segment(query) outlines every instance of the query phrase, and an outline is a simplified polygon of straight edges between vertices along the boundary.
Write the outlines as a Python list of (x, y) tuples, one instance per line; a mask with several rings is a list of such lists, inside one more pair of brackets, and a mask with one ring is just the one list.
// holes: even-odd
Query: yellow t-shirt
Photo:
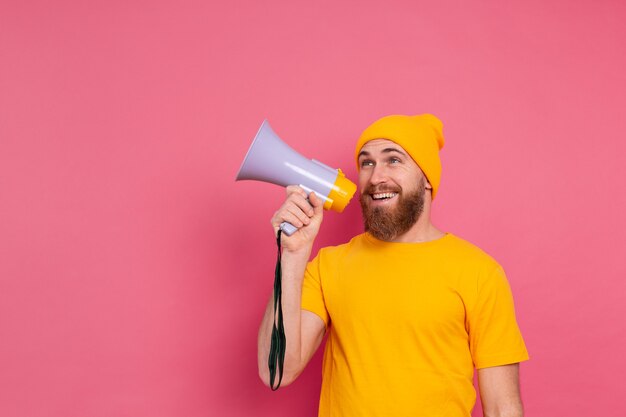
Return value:
[(512, 296), (504, 271), (496, 261), (476, 246), (449, 233), (437, 240), (421, 243), (392, 243), (380, 241), (365, 232), (340, 246), (323, 248), (307, 267), (303, 285), (302, 308), (318, 315), (330, 329), (325, 348), (319, 416), (328, 417), (389, 417), (404, 416), (445, 417), (469, 416), (477, 398), (472, 382), (474, 369), (521, 362), (528, 359), (528, 354), (516, 321)]

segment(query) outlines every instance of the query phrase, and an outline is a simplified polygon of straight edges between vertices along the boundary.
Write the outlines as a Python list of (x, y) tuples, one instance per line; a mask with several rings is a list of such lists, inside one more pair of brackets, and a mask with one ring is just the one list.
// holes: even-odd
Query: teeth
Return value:
[(373, 194), (372, 197), (374, 200), (385, 199), (394, 197), (398, 193), (379, 193), (377, 194)]

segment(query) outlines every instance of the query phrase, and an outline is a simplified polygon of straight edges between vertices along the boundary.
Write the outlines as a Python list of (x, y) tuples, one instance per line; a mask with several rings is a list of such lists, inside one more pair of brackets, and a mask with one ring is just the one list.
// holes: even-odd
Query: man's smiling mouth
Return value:
[(390, 199), (396, 196), (398, 194), (394, 192), (387, 192), (385, 193), (379, 193), (371, 194), (371, 198), (376, 201), (382, 201)]

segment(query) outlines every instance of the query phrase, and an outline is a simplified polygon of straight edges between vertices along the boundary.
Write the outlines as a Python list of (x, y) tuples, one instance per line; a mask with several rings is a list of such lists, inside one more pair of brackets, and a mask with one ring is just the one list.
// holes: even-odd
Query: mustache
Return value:
[(369, 185), (364, 189), (362, 193), (363, 195), (368, 194), (370, 194), (392, 192), (400, 193), (401, 189), (399, 187), (381, 186), (375, 186)]

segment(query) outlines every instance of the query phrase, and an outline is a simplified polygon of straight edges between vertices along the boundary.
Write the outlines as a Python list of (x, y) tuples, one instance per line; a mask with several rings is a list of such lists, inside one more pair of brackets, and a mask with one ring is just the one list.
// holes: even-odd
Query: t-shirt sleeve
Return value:
[(516, 319), (512, 294), (504, 271), (499, 264), (491, 272), (481, 275), (477, 283), (477, 297), (475, 305), (471, 312), (468, 320), (470, 348), (474, 364), (477, 369), (521, 362), (530, 359)]
[(312, 312), (317, 315), (323, 320), (326, 327), (328, 327), (329, 321), (329, 316), (326, 308), (321, 281), (320, 266), (320, 255), (318, 254), (313, 260), (308, 263), (305, 272), (302, 289), (302, 301), (301, 305), (302, 309)]

